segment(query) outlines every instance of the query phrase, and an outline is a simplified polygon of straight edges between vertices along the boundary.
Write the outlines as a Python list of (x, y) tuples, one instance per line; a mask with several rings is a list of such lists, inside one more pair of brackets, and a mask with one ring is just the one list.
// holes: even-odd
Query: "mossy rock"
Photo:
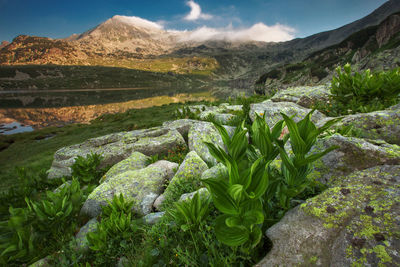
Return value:
[(108, 170), (108, 172), (101, 178), (100, 183), (106, 182), (106, 181), (115, 176), (128, 171), (132, 171), (144, 168), (148, 165), (147, 163), (150, 158), (143, 154), (139, 152), (133, 152), (130, 157), (116, 164)]
[(98, 223), (97, 218), (93, 218), (87, 222), (79, 231), (76, 235), (75, 238), (76, 249), (82, 252), (88, 251), (89, 249), (89, 243), (87, 239), (87, 234), (90, 233), (94, 232), (96, 231), (98, 227)]
[(113, 165), (129, 157), (133, 151), (137, 151), (149, 156), (157, 154), (166, 154), (168, 150), (172, 150), (178, 147), (187, 146), (182, 136), (177, 130), (159, 127), (143, 130), (139, 130), (128, 132), (122, 132), (90, 139), (80, 144), (70, 146), (59, 149), (55, 154), (51, 168), (48, 172), (48, 178), (57, 178), (71, 175), (71, 167), (75, 161), (76, 156), (80, 156), (84, 157), (91, 153), (101, 154), (104, 158), (101, 162), (100, 168)]
[[(217, 146), (224, 147), (224, 144), (221, 137), (219, 133), (212, 123), (206, 122), (199, 122), (191, 127), (188, 138), (189, 140), (189, 150), (194, 151), (207, 163), (213, 166), (217, 164), (216, 160), (210, 153), (207, 146), (203, 142), (208, 142), (212, 143)], [(230, 135), (234, 132), (234, 127), (225, 126), (225, 127)]]
[(273, 243), (273, 248), (257, 266), (400, 266), (400, 257), (397, 251), (400, 251), (400, 225), (398, 219), (400, 215), (400, 165), (383, 165), (361, 171), (357, 171), (349, 175), (341, 177), (333, 181), (330, 188), (312, 199), (288, 212), (282, 220), (267, 230), (266, 234)]
[(89, 216), (91, 218), (98, 216), (101, 212), (101, 207), (107, 205), (107, 201), (112, 201), (114, 195), (122, 194), (127, 202), (132, 201), (134, 202), (134, 210), (139, 213), (145, 215), (151, 212), (154, 200), (162, 193), (166, 181), (172, 178), (178, 166), (178, 164), (162, 160), (150, 165), (145, 168), (133, 171), (124, 172), (112, 177), (98, 186), (93, 191), (88, 197), (81, 210), (81, 214)]
[[(290, 117), (293, 116), (294, 121), (297, 122), (305, 117), (312, 109), (305, 108), (291, 102), (272, 102), (270, 99), (261, 103), (255, 104), (251, 104), (250, 113), (250, 117), (253, 122), (257, 116), (255, 114), (262, 116), (265, 114), (265, 119), (269, 127), (273, 127), (277, 122), (283, 119), (280, 113), (283, 113)], [(316, 110), (311, 117), (311, 120), (316, 123), (326, 118), (323, 114)]]
[(312, 108), (312, 105), (321, 102), (325, 102), (329, 100), (330, 90), (328, 85), (321, 85), (317, 86), (311, 86), (291, 87), (284, 90), (280, 91), (274, 95), (271, 99), (274, 102), (292, 102), (304, 107), (308, 108)]
[(207, 164), (203, 161), (195, 151), (190, 151), (186, 156), (175, 175), (171, 180), (164, 193), (166, 203), (170, 203), (172, 201), (177, 201), (182, 193), (189, 193), (187, 192), (181, 192), (181, 194), (176, 196), (176, 192), (180, 191), (180, 187), (187, 185), (191, 187), (201, 187), (201, 182), (200, 180), (201, 176), (208, 168)]
[(386, 110), (378, 111), (367, 113), (363, 113), (352, 115), (346, 116), (339, 125), (351, 125), (356, 130), (359, 137), (373, 139), (380, 139), (384, 140), (389, 143), (394, 144), (400, 145), (400, 108), (393, 108)]
[(375, 143), (368, 142), (367, 140), (351, 137), (344, 137), (338, 134), (336, 134), (322, 139), (319, 139), (310, 152), (313, 153), (320, 152), (332, 146), (337, 146), (339, 147), (313, 163), (313, 169), (308, 178), (314, 179), (326, 184), (329, 184), (331, 180), (339, 176), (346, 175), (355, 171), (370, 168), (379, 165), (395, 165), (400, 164), (400, 147), (396, 145), (390, 145), (385, 142)]

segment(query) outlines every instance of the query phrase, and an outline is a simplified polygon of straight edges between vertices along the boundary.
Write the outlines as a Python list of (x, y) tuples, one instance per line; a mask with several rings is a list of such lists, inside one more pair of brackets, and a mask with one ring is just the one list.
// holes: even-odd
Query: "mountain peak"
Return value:
[(133, 26), (150, 29), (155, 29), (162, 30), (163, 28), (163, 26), (154, 22), (134, 16), (129, 16), (115, 15), (108, 21), (119, 22)]

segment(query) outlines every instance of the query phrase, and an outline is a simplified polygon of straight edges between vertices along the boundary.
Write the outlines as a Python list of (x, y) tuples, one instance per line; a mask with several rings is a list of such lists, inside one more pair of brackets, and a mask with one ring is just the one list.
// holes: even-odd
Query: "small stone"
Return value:
[(329, 213), (335, 213), (336, 212), (336, 208), (333, 207), (329, 205), (328, 207), (327, 205), (326, 211)]
[(375, 240), (379, 242), (381, 241), (385, 241), (386, 240), (384, 235), (381, 233), (375, 233), (374, 236)]
[(350, 241), (353, 246), (355, 247), (362, 248), (366, 242), (367, 241), (363, 238), (354, 237), (351, 241)]
[(370, 206), (366, 206), (364, 210), (366, 213), (370, 215), (373, 214), (374, 210), (374, 208)]
[(343, 195), (348, 195), (351, 191), (349, 189), (345, 188), (344, 188), (340, 190)]

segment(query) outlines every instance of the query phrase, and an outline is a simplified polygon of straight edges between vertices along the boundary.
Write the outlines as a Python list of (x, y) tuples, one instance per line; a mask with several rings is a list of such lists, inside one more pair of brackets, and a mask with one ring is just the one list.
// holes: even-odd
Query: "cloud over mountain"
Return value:
[(258, 23), (248, 28), (234, 28), (230, 26), (223, 28), (213, 28), (204, 26), (189, 32), (182, 36), (181, 41), (196, 41), (200, 42), (210, 40), (242, 41), (252, 41), (275, 42), (286, 41), (290, 40), (294, 38), (295, 29), (285, 25), (277, 24), (270, 26), (266, 25), (262, 23)]
[(198, 19), (208, 20), (212, 18), (213, 18), (213, 16), (209, 14), (202, 13), (201, 6), (192, 0), (189, 1), (185, 3), (191, 8), (191, 9), (190, 13), (183, 18), (186, 20), (191, 21), (200, 20)]

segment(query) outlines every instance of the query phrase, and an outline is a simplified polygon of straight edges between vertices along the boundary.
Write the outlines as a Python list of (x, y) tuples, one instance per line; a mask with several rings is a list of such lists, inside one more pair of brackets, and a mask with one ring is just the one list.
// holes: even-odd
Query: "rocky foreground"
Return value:
[[(359, 138), (343, 136), (337, 133), (331, 133), (320, 139), (312, 149), (315, 153), (336, 144), (339, 148), (329, 153), (317, 161), (310, 176), (328, 186), (327, 190), (290, 211), (276, 224), (265, 233), (273, 241), (273, 248), (257, 266), (400, 266), (400, 146), (400, 105), (385, 110), (346, 116), (339, 124), (346, 125), (352, 124)], [(174, 182), (183, 179), (197, 180), (213, 176), (225, 167), (216, 162), (203, 142), (211, 142), (222, 147), (224, 143), (211, 122), (184, 119), (164, 123), (161, 127), (116, 133), (88, 140), (80, 144), (60, 149), (55, 154), (52, 166), (48, 172), (50, 178), (54, 178), (71, 175), (70, 167), (78, 156), (84, 156), (92, 152), (104, 155), (102, 166), (114, 165), (102, 179), (100, 184), (89, 196), (80, 213), (92, 218), (81, 230), (76, 237), (82, 248), (87, 248), (85, 233), (96, 229), (96, 217), (100, 214), (102, 206), (116, 194), (122, 193), (127, 200), (132, 200), (136, 203), (135, 210), (143, 215), (147, 223), (154, 223), (163, 216), (162, 203)], [(283, 91), (270, 100), (251, 105), (250, 115), (253, 119), (255, 113), (266, 114), (267, 123), (272, 126), (281, 119), (280, 111), (299, 120), (310, 111), (310, 103), (326, 98), (329, 92), (325, 86), (293, 88)], [(217, 107), (198, 106), (190, 108), (201, 110), (200, 118), (214, 113), (214, 118), (225, 124), (234, 117), (233, 113), (242, 107), (223, 104)], [(183, 146), (189, 148), (189, 152), (181, 165), (166, 161), (158, 161), (148, 166), (148, 158)], [(312, 119), (317, 125), (324, 123), (328, 118), (320, 112), (314, 112)], [(233, 133), (234, 127), (225, 126), (229, 133)], [(180, 199), (191, 197), (185, 194)], [(207, 190), (203, 188), (201, 192), (207, 194)]]

